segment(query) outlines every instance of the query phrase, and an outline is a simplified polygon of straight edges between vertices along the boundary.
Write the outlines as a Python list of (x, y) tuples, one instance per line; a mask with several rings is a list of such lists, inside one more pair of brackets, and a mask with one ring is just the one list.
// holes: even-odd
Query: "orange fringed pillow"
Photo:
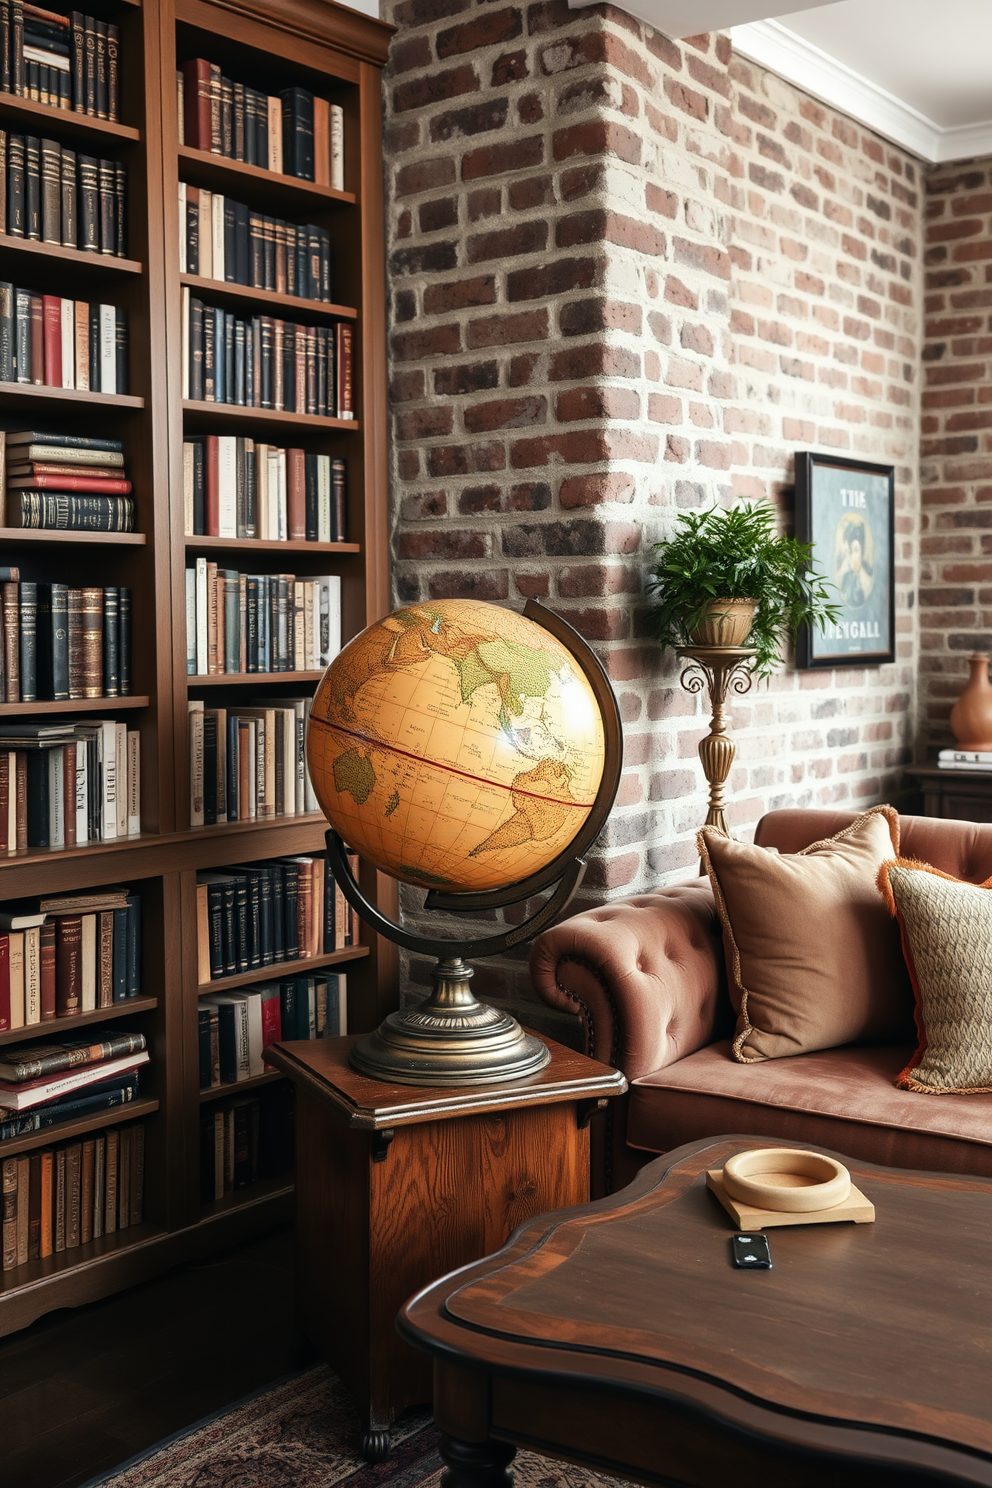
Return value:
[(992, 878), (980, 885), (961, 881), (925, 863), (897, 858), (881, 866), (877, 883), (889, 910), (898, 922), (904, 955), (915, 995), (919, 1048), (896, 1082), (901, 1088), (922, 1093), (992, 1093)]

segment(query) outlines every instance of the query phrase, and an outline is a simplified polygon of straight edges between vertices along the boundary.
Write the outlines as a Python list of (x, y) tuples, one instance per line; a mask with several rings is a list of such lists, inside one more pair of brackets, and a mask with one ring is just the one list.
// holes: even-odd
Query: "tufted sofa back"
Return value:
[[(900, 852), (903, 857), (918, 859), (958, 878), (975, 883), (982, 883), (992, 877), (992, 825), (913, 816), (900, 816), (901, 837)], [(782, 852), (797, 852), (815, 842), (833, 835), (854, 820), (858, 813), (821, 810), (784, 809), (767, 813), (759, 822), (755, 834), (755, 842), (761, 846), (778, 848)]]

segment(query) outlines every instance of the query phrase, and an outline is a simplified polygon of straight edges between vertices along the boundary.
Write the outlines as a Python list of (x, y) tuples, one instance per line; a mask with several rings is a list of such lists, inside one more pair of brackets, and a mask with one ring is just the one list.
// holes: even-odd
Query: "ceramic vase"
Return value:
[(960, 749), (971, 751), (992, 751), (992, 684), (989, 679), (987, 653), (978, 653), (969, 658), (970, 673), (968, 683), (950, 713), (950, 727)]
[(717, 598), (710, 602), (705, 613), (690, 635), (691, 644), (699, 646), (742, 647), (746, 644), (757, 606), (756, 602), (748, 599)]

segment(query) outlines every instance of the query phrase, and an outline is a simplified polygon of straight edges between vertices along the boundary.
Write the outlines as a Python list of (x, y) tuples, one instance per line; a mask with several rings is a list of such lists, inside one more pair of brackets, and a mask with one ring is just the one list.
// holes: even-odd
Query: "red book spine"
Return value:
[(61, 916), (56, 921), (56, 1007), (58, 1016), (71, 1016), (80, 1012), (81, 1004), (81, 916)]
[(131, 495), (132, 483), (125, 478), (107, 478), (80, 476), (35, 475), (31, 477), (19, 478), (8, 482), (8, 489), (18, 489), (22, 488), (63, 492), (92, 492), (113, 495)]
[[(41, 984), (40, 1012), (42, 1022), (56, 1018), (56, 946), (55, 925), (53, 921), (48, 921), (41, 927), (40, 942), (40, 962)], [(71, 813), (67, 809), (66, 814), (67, 823)]]
[(281, 1010), (280, 997), (262, 998), (261, 1006), (263, 1051), (272, 1045), (280, 1041), (282, 1037), (281, 1020)]
[(338, 322), (336, 326), (336, 382), (337, 418), (354, 418), (353, 375), (353, 327), (347, 322)]
[(185, 143), (193, 148), (209, 151), (211, 147), (211, 75), (209, 62), (203, 59), (194, 59), (184, 63), (184, 107)]
[(220, 537), (219, 454), (218, 436), (208, 436), (206, 441), (205, 475), (206, 493), (205, 516), (206, 536)]
[(6, 1031), (10, 1029), (10, 993), (9, 970), (9, 935), (0, 935), (0, 1031)]
[(62, 343), (61, 320), (61, 300), (58, 296), (44, 295), (43, 300), (44, 344), (44, 382), (46, 386), (58, 388), (62, 387)]
[(290, 540), (306, 540), (306, 487), (305, 452), (301, 449), (291, 448), (286, 450), (286, 474), (288, 533)]
[(76, 845), (76, 748), (74, 743), (63, 748), (63, 769), (64, 821), (64, 843), (66, 847)]

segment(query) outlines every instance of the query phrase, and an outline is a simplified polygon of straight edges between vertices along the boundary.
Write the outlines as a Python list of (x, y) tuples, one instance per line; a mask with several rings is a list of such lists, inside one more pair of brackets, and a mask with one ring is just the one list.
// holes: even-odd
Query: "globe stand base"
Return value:
[(514, 1018), (478, 1001), (469, 987), (473, 971), (460, 956), (440, 960), (434, 970), (434, 989), (427, 1000), (390, 1014), (375, 1032), (362, 1039), (351, 1051), (350, 1062), (359, 1072), (379, 1080), (418, 1086), (461, 1086), (507, 1082), (537, 1073), (550, 1062), (550, 1050), (538, 1039), (525, 1033)]

